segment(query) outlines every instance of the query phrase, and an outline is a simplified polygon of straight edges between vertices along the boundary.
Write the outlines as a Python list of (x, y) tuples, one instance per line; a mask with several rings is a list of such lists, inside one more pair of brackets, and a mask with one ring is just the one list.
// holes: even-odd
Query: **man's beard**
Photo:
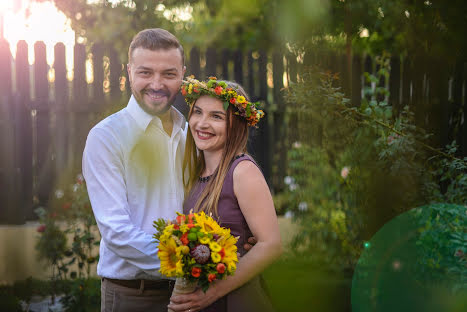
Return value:
[[(131, 86), (131, 90), (134, 97), (141, 108), (147, 113), (154, 116), (161, 115), (162, 115), (167, 112), (171, 108), (175, 101), (176, 96), (171, 96), (170, 91), (166, 91), (160, 90), (158, 91), (150, 89), (144, 89), (139, 92), (136, 92), (134, 88)], [(154, 110), (149, 107), (145, 104), (144, 99), (144, 94), (147, 93), (153, 93), (161, 95), (163, 95), (167, 98), (167, 102), (161, 110), (157, 111)]]

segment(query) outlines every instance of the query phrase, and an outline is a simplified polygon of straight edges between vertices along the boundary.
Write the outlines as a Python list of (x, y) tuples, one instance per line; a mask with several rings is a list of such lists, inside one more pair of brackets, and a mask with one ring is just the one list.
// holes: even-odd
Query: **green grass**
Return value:
[(306, 259), (287, 256), (283, 256), (263, 273), (264, 278), (268, 287), (271, 299), (278, 312), (309, 311), (317, 312), (350, 311), (350, 297), (351, 277), (345, 278), (343, 273), (332, 272), (321, 266)]

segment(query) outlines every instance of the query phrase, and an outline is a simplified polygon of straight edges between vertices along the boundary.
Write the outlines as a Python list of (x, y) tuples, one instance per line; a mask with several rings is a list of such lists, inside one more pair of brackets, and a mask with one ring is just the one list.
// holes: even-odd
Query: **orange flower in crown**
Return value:
[(209, 77), (206, 82), (202, 82), (194, 78), (194, 76), (189, 76), (184, 80), (181, 88), (181, 92), (184, 97), (187, 104), (191, 107), (200, 96), (207, 95), (220, 99), (224, 104), (224, 109), (227, 110), (229, 104), (236, 108), (235, 114), (239, 115), (246, 119), (249, 126), (256, 126), (260, 119), (264, 117), (264, 113), (262, 110), (258, 109), (259, 103), (247, 101), (244, 96), (238, 94), (237, 91), (229, 87), (225, 81), (217, 80), (217, 77)]

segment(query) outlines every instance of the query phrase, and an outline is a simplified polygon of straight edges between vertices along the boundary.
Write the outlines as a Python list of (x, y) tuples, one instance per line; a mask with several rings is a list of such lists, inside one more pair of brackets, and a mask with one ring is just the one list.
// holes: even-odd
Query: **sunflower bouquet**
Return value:
[(157, 231), (153, 236), (158, 244), (158, 256), (160, 260), (160, 273), (168, 277), (177, 277), (173, 293), (191, 293), (198, 285), (205, 293), (212, 282), (218, 279), (222, 279), (229, 275), (234, 274), (238, 260), (236, 243), (238, 239), (232, 236), (229, 229), (223, 228), (211, 217), (202, 212), (185, 215), (177, 212), (176, 220), (170, 221), (159, 219), (153, 223)]

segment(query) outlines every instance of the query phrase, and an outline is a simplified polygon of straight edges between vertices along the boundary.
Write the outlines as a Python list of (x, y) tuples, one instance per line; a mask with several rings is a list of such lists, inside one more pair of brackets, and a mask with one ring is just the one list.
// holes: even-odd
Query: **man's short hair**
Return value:
[(131, 64), (131, 59), (133, 51), (137, 48), (141, 48), (148, 49), (153, 51), (157, 50), (162, 49), (166, 50), (175, 48), (179, 50), (181, 54), (182, 60), (182, 66), (185, 62), (184, 51), (182, 46), (178, 40), (173, 34), (166, 30), (159, 28), (154, 28), (152, 29), (146, 29), (141, 31), (135, 35), (130, 45), (128, 55), (128, 60)]

